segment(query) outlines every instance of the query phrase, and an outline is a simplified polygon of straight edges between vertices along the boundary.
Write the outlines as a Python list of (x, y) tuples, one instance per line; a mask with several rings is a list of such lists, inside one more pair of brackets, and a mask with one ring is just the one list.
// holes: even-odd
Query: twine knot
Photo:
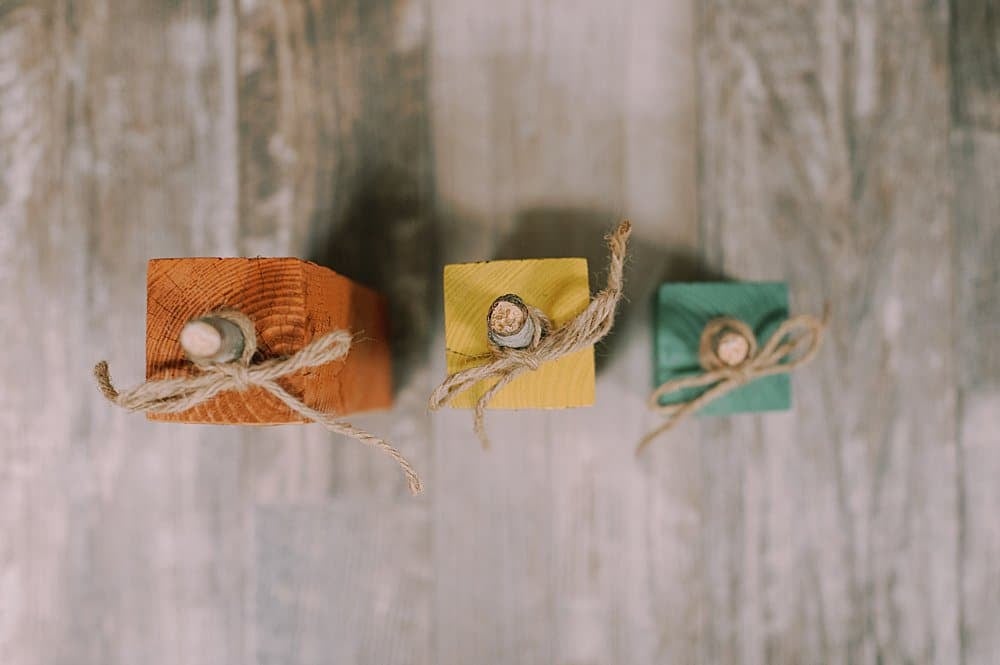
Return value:
[[(698, 357), (703, 373), (672, 379), (659, 386), (649, 397), (649, 408), (665, 416), (666, 422), (643, 438), (636, 449), (638, 453), (660, 435), (669, 431), (686, 417), (713, 401), (741, 386), (766, 376), (787, 373), (811, 361), (818, 352), (829, 317), (828, 305), (821, 319), (808, 315), (796, 316), (783, 322), (763, 347), (758, 349), (758, 342), (752, 330), (744, 321), (731, 317), (719, 317), (708, 322), (701, 333)], [(659, 402), (665, 396), (684, 389), (707, 387), (700, 395), (688, 400), (664, 405)]]
[(233, 362), (231, 363), (222, 363), (211, 365), (201, 367), (202, 371), (209, 373), (216, 372), (229, 378), (232, 384), (232, 390), (240, 392), (245, 392), (255, 385), (253, 382), (249, 367)]
[(520, 354), (520, 360), (529, 371), (537, 371), (545, 361), (539, 358), (534, 353)]
[(606, 287), (593, 297), (588, 305), (581, 313), (561, 327), (553, 329), (551, 322), (542, 311), (528, 304), (526, 312), (534, 325), (533, 337), (527, 347), (519, 349), (499, 346), (491, 336), (490, 343), (491, 351), (484, 364), (450, 374), (435, 390), (430, 397), (429, 408), (433, 410), (441, 408), (457, 395), (488, 379), (496, 379), (495, 383), (480, 397), (475, 406), (474, 429), (484, 448), (490, 447), (484, 424), (484, 411), (496, 394), (523, 373), (537, 370), (544, 364), (593, 345), (605, 337), (613, 326), (617, 306), (622, 296), (624, 262), (632, 224), (624, 219), (606, 239), (610, 250), (609, 271)]
[(264, 389), (296, 413), (335, 432), (380, 449), (393, 458), (402, 469), (412, 493), (417, 495), (422, 489), (421, 481), (409, 462), (388, 442), (346, 422), (339, 421), (331, 414), (318, 411), (308, 406), (288, 392), (277, 381), (304, 369), (320, 366), (346, 357), (353, 341), (348, 331), (337, 330), (315, 339), (293, 355), (252, 362), (258, 348), (254, 323), (243, 313), (232, 310), (219, 310), (209, 316), (229, 321), (238, 326), (243, 335), (244, 347), (240, 357), (229, 362), (220, 363), (207, 361), (192, 362), (200, 374), (183, 377), (149, 381), (129, 390), (119, 391), (111, 381), (107, 361), (101, 361), (93, 368), (98, 387), (109, 401), (131, 412), (174, 413), (185, 411), (209, 400), (223, 392), (248, 390), (254, 386)]
[(518, 349), (499, 347), (495, 347), (491, 349), (492, 356), (496, 361), (503, 360), (522, 365), (526, 370), (533, 371), (537, 371), (547, 360), (539, 357), (536, 352), (537, 344), (523, 349)]

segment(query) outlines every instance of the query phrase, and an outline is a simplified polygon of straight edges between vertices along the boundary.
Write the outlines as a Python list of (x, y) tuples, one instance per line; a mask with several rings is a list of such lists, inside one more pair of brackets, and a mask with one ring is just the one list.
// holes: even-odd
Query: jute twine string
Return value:
[[(650, 409), (667, 417), (666, 422), (648, 434), (640, 441), (636, 453), (640, 452), (656, 438), (669, 431), (685, 418), (711, 402), (739, 387), (762, 377), (790, 372), (812, 360), (818, 352), (829, 317), (828, 305), (821, 319), (805, 314), (784, 321), (761, 350), (751, 329), (743, 321), (730, 317), (720, 317), (709, 322), (702, 332), (699, 348), (699, 361), (704, 373), (673, 379), (659, 386), (651, 395), (648, 403)], [(746, 360), (735, 366), (727, 365), (717, 354), (715, 340), (723, 331), (732, 331), (744, 337), (750, 345)], [(688, 401), (664, 405), (658, 402), (663, 397), (681, 389), (711, 386), (698, 396)]]
[(419, 494), (422, 489), (421, 481), (411, 465), (396, 448), (386, 441), (348, 423), (338, 420), (331, 414), (321, 412), (308, 406), (285, 390), (277, 380), (308, 368), (318, 367), (347, 356), (352, 343), (351, 335), (341, 329), (316, 338), (292, 356), (268, 359), (250, 364), (258, 347), (253, 322), (241, 312), (230, 310), (213, 311), (209, 316), (225, 319), (239, 326), (244, 336), (244, 349), (239, 359), (224, 363), (193, 363), (202, 373), (193, 376), (149, 381), (129, 390), (119, 391), (111, 382), (107, 361), (100, 361), (93, 369), (99, 389), (109, 401), (131, 412), (174, 413), (185, 411), (227, 391), (243, 392), (253, 387), (260, 387), (278, 399), (293, 411), (333, 432), (347, 436), (382, 450), (396, 461), (405, 475), (412, 494)]
[(490, 342), (490, 353), (484, 358), (488, 362), (449, 375), (431, 395), (429, 406), (433, 410), (439, 409), (456, 396), (484, 380), (497, 378), (495, 384), (482, 395), (475, 405), (474, 429), (484, 448), (490, 447), (484, 424), (484, 413), (487, 406), (496, 394), (523, 373), (536, 370), (543, 364), (591, 346), (605, 337), (613, 326), (617, 304), (622, 296), (624, 263), (631, 226), (629, 220), (623, 220), (613, 232), (606, 237), (610, 251), (609, 273), (606, 287), (593, 297), (585, 310), (564, 325), (555, 329), (544, 313), (528, 304), (528, 315), (535, 323), (535, 333), (530, 345), (522, 349), (502, 347)]

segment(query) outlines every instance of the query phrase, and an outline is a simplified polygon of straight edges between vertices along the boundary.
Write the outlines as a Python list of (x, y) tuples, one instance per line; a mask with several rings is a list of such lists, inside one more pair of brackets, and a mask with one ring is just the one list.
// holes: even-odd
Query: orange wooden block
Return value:
[[(188, 321), (220, 308), (236, 309), (247, 315), (255, 324), (259, 357), (268, 358), (293, 354), (315, 338), (337, 329), (347, 330), (356, 337), (347, 358), (316, 368), (306, 369), (279, 381), (284, 388), (311, 408), (340, 415), (389, 407), (392, 403), (391, 363), (385, 302), (380, 295), (324, 267), (295, 258), (182, 258), (149, 260), (147, 278), (146, 378), (152, 380), (183, 376), (198, 372), (186, 358), (179, 342), (180, 331)], [(180, 414), (146, 414), (152, 420), (198, 423), (237, 424), (271, 424), (307, 422), (263, 389), (255, 387), (245, 392), (227, 392)]]

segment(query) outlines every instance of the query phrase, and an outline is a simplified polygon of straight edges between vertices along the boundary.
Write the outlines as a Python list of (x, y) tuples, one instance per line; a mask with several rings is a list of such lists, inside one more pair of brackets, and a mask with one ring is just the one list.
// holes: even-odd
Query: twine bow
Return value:
[(480, 397), (475, 406), (474, 429), (484, 448), (490, 447), (484, 424), (484, 411), (495, 395), (523, 373), (536, 370), (546, 362), (560, 358), (592, 345), (604, 338), (613, 326), (616, 308), (622, 296), (624, 263), (631, 226), (629, 220), (623, 220), (607, 238), (610, 252), (609, 271), (606, 287), (594, 296), (584, 311), (560, 328), (553, 329), (550, 321), (541, 311), (528, 305), (528, 314), (535, 324), (534, 338), (528, 347), (520, 349), (499, 346), (491, 341), (487, 363), (450, 374), (432, 394), (429, 404), (431, 410), (439, 409), (456, 396), (484, 380), (496, 378), (496, 382)]
[(202, 373), (192, 376), (149, 381), (122, 393), (111, 383), (107, 361), (100, 361), (93, 370), (100, 391), (111, 402), (131, 412), (164, 413), (178, 413), (203, 403), (224, 392), (231, 391), (243, 392), (253, 387), (262, 388), (298, 414), (325, 427), (330, 431), (353, 438), (365, 444), (381, 449), (397, 462), (405, 475), (412, 494), (419, 494), (423, 485), (414, 469), (398, 450), (386, 441), (348, 423), (336, 419), (330, 414), (311, 408), (285, 390), (277, 381), (301, 370), (320, 366), (345, 357), (350, 350), (352, 339), (348, 332), (340, 330), (329, 333), (314, 340), (293, 355), (251, 363), (257, 348), (257, 340), (253, 322), (244, 314), (230, 310), (213, 312), (211, 316), (226, 319), (240, 327), (244, 338), (244, 349), (239, 359), (225, 363), (192, 363)]
[[(784, 321), (761, 349), (751, 329), (743, 321), (730, 317), (723, 317), (711, 320), (702, 332), (699, 348), (699, 361), (704, 373), (673, 379), (659, 386), (649, 397), (649, 408), (665, 416), (667, 421), (640, 440), (636, 453), (640, 452), (658, 436), (669, 431), (687, 416), (735, 389), (752, 381), (766, 376), (787, 373), (811, 361), (819, 350), (829, 315), (828, 306), (821, 319), (808, 315), (800, 315)], [(735, 333), (745, 339), (748, 346), (745, 359), (734, 365), (729, 364), (719, 356), (716, 342), (721, 334), (727, 331)], [(664, 396), (686, 388), (709, 387), (698, 396), (683, 402), (661, 405), (659, 400)]]

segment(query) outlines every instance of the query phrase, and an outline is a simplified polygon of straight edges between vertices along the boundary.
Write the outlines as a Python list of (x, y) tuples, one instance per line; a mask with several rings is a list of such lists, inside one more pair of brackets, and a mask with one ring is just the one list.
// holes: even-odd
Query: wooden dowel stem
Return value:
[(740, 365), (748, 358), (750, 351), (750, 342), (741, 334), (731, 330), (727, 330), (717, 337), (715, 343), (715, 351), (718, 358), (726, 365), (734, 367)]
[(513, 294), (507, 294), (494, 300), (489, 310), (487, 318), (487, 327), (489, 339), (497, 346), (519, 349), (529, 347), (535, 335), (535, 322), (529, 315), (527, 306), (519, 297)]
[(229, 362), (240, 357), (243, 353), (245, 341), (240, 328), (232, 322), (221, 318), (206, 316), (189, 321), (182, 330), (180, 336), (180, 343), (190, 361), (198, 363), (212, 362), (217, 363)]

